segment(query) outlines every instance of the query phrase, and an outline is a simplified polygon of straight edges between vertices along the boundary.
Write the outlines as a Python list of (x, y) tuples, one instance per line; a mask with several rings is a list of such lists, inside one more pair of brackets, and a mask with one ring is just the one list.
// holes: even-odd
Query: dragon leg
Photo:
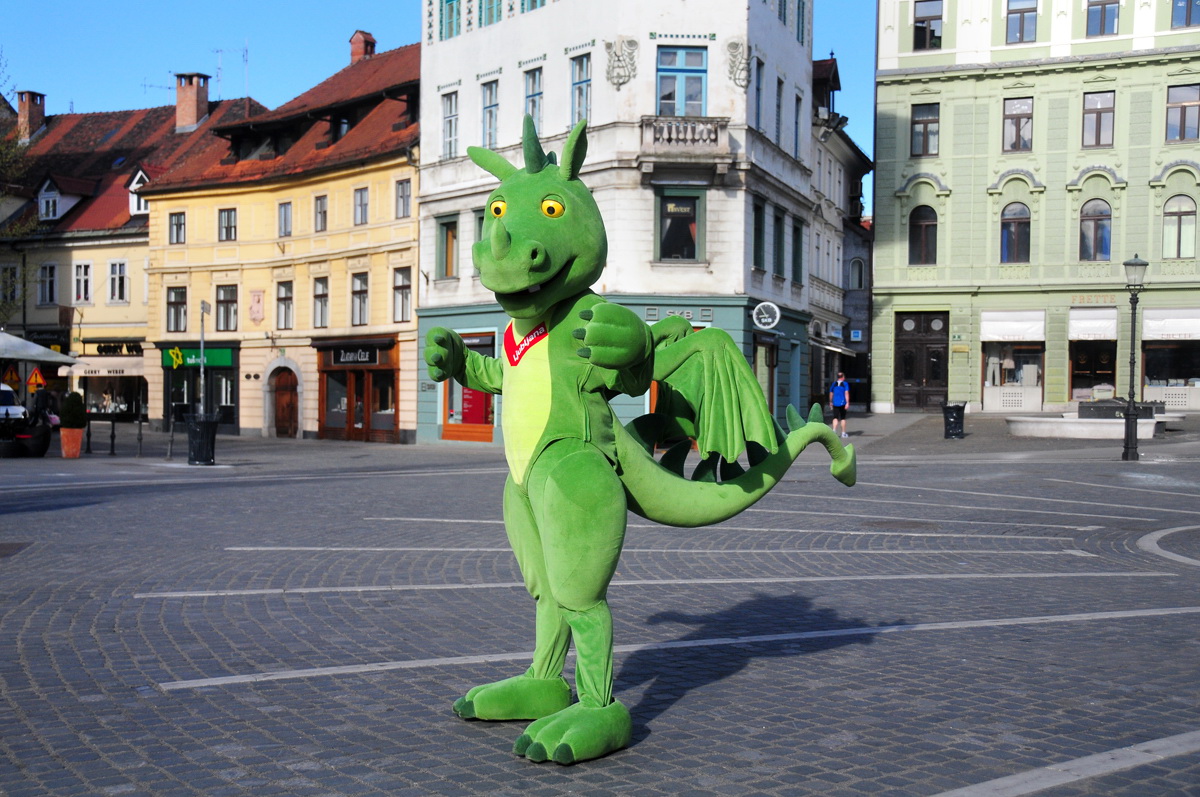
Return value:
[(495, 720), (536, 719), (554, 714), (570, 704), (570, 687), (561, 675), (571, 638), (570, 627), (559, 606), (550, 595), (542, 546), (528, 497), (510, 477), (506, 483), (504, 497), (504, 519), (509, 540), (517, 559), (528, 591), (536, 599), (535, 648), (532, 666), (522, 675), (475, 687), (454, 703), (454, 710), (461, 718)]
[(552, 759), (564, 765), (599, 757), (628, 745), (633, 727), (626, 707), (613, 700), (612, 621), (606, 598), (607, 587), (615, 571), (623, 542), (627, 516), (624, 490), (609, 461), (592, 446), (579, 440), (565, 439), (554, 443), (541, 454), (529, 476), (529, 494), (544, 556), (549, 592), (570, 629), (576, 648), (576, 687), (580, 702), (530, 725), (514, 745), (514, 752), (536, 762)]

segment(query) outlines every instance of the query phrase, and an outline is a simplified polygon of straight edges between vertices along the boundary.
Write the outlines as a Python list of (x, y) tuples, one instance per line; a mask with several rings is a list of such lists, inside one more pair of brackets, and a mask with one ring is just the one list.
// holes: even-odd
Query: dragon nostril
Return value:
[(530, 253), (530, 257), (531, 261), (535, 262), (539, 262), (540, 258), (540, 250), (535, 246)]

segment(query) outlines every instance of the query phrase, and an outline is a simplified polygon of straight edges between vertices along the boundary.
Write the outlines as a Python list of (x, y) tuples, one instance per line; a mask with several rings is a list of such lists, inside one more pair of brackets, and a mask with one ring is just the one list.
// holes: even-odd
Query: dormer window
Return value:
[(39, 214), (39, 220), (57, 220), (60, 216), (60, 201), (61, 195), (52, 181), (46, 181), (39, 192), (38, 200)]
[(139, 170), (133, 177), (128, 186), (130, 194), (130, 202), (129, 206), (131, 215), (147, 214), (149, 211), (149, 204), (147, 200), (137, 193), (139, 189), (145, 185), (148, 181), (148, 177), (143, 171)]

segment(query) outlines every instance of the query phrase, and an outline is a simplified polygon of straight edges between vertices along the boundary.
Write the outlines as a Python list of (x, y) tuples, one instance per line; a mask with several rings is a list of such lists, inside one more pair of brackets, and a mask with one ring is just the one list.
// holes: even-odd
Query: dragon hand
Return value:
[(622, 306), (608, 303), (599, 303), (589, 310), (583, 310), (578, 314), (585, 326), (574, 330), (573, 335), (584, 344), (577, 353), (592, 364), (605, 368), (618, 369), (636, 365), (649, 357), (653, 346), (650, 328), (632, 311)]
[(441, 382), (462, 373), (466, 362), (466, 348), (460, 336), (453, 331), (440, 327), (434, 327), (427, 332), (424, 356), (430, 378), (437, 382)]

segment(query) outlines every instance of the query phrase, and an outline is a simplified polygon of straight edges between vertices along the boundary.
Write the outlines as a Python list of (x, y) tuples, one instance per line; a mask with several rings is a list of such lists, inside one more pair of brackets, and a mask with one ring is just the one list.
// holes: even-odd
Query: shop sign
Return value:
[(1105, 293), (1097, 294), (1072, 294), (1071, 299), (1071, 305), (1117, 305), (1117, 298), (1115, 294)]
[(378, 363), (378, 349), (373, 347), (340, 347), (332, 349), (334, 365), (373, 365)]
[[(199, 367), (201, 363), (200, 349), (174, 347), (162, 351), (162, 366), (174, 369), (181, 367)], [(232, 349), (206, 349), (204, 355), (204, 367), (233, 367)]]

